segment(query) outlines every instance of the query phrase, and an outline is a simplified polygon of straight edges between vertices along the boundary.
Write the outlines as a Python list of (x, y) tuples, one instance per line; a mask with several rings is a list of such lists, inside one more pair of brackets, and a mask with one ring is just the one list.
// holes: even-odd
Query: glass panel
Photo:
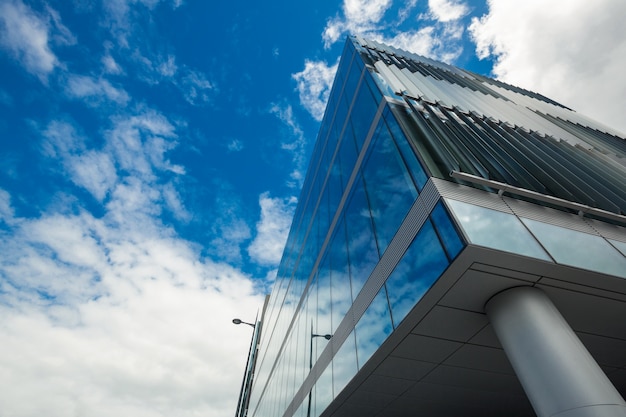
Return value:
[(478, 245), (540, 259), (550, 261), (551, 259), (521, 222), (513, 215), (454, 200), (446, 199), (447, 204), (452, 210), (453, 214), (465, 232), (471, 243)]
[(341, 172), (342, 182), (344, 189), (351, 175), (358, 156), (355, 141), (351, 129), (347, 129), (345, 134), (341, 143), (338, 158), (339, 156), (339, 163), (341, 167)]
[(421, 191), (428, 179), (427, 175), (418, 160), (409, 142), (398, 123), (393, 113), (385, 113), (384, 118), (390, 131), (398, 147), (416, 185), (418, 190)]
[(609, 242), (615, 247), (625, 256), (626, 256), (626, 243), (619, 241), (611, 239), (609, 239)]
[[(317, 323), (312, 329), (312, 333), (325, 335), (326, 334), (330, 334), (332, 329), (331, 324), (331, 304), (329, 259), (327, 255), (325, 259), (326, 260), (322, 261), (323, 267), (319, 269), (318, 281)], [(313, 337), (313, 354), (314, 364), (321, 353), (326, 346), (326, 339), (311, 336)]]
[(333, 359), (333, 399), (338, 395), (357, 372), (358, 370), (357, 357), (354, 330), (345, 341)]
[(337, 327), (345, 316), (352, 303), (348, 263), (346, 235), (344, 222), (342, 220), (338, 225), (329, 250), (331, 273), (332, 318), (332, 329), (331, 333), (334, 333)]
[(344, 89), (343, 94), (346, 98), (346, 102), (350, 105), (355, 94), (357, 90), (361, 76), (361, 70), (356, 64), (355, 66), (353, 61), (353, 65), (350, 67), (348, 75), (347, 75)]
[(459, 233), (453, 223), (447, 211), (443, 206), (443, 204), (440, 200), (431, 214), (431, 218), (436, 228), (437, 232), (443, 243), (449, 258), (451, 260), (455, 258), (464, 246)]
[(365, 363), (386, 339), (393, 329), (385, 287), (383, 286), (363, 315), (357, 324), (355, 329), (358, 363), (361, 369)]
[(391, 240), (412, 204), (417, 196), (417, 191), (387, 127), (383, 120), (381, 120), (376, 131), (376, 136), (369, 147), (367, 159), (362, 170), (375, 228), (379, 251), (383, 253)]
[(626, 278), (626, 258), (601, 237), (528, 219), (521, 218), (524, 223), (543, 245), (557, 263), (568, 265)]
[[(332, 367), (330, 363), (320, 376), (315, 385), (315, 394), (314, 403), (310, 415), (313, 417), (317, 417), (325, 410), (332, 400)], [(321, 339), (325, 342), (327, 340)]]
[(400, 323), (428, 290), (450, 263), (430, 221), (426, 221), (413, 241), (401, 260), (387, 280), (386, 284), (395, 328)]
[(378, 106), (378, 102), (374, 100), (369, 90), (365, 85), (359, 91), (358, 95), (350, 115), (350, 121), (352, 125), (357, 145), (359, 150), (361, 149), (374, 118)]
[(365, 195), (365, 191), (361, 177), (359, 175), (352, 189), (353, 191), (344, 213), (347, 230), (348, 242), (348, 249), (352, 294), (354, 300), (379, 259), (373, 232), (370, 212)]

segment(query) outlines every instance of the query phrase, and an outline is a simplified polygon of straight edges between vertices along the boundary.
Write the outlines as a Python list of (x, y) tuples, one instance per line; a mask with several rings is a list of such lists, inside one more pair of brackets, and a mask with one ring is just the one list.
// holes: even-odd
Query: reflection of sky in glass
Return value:
[(359, 367), (361, 368), (392, 331), (392, 324), (384, 285), (358, 322), (355, 329), (357, 351)]
[(333, 392), (335, 397), (340, 393), (350, 380), (358, 371), (357, 357), (354, 330), (348, 337), (334, 357), (332, 362), (333, 370)]
[(345, 218), (347, 230), (350, 268), (353, 296), (355, 298), (372, 271), (379, 259), (373, 232), (371, 218), (369, 213), (369, 209), (362, 180), (359, 176), (355, 182), (351, 198), (345, 210)]
[(417, 196), (417, 191), (387, 127), (383, 119), (378, 126), (373, 140), (368, 151), (368, 156), (362, 171), (363, 178), (365, 183), (368, 199), (373, 217), (377, 240), (380, 252), (383, 253), (399, 226)]
[(417, 303), (434, 282), (448, 266), (448, 260), (430, 221), (427, 221), (423, 226), (407, 251), (386, 282), (387, 289), (394, 323), (396, 327)]
[(347, 246), (345, 228), (345, 224), (342, 220), (337, 227), (336, 232), (330, 245), (328, 256), (330, 257), (331, 275), (332, 316), (332, 328), (329, 332), (334, 333), (337, 327), (350, 307), (352, 303), (350, 280), (348, 263)]
[(538, 243), (518, 219), (513, 215), (454, 200), (446, 199), (454, 215), (473, 244), (545, 260), (551, 260)]
[(440, 201), (433, 210), (430, 217), (442, 241), (450, 260), (454, 259), (456, 256), (464, 246), (459, 233), (454, 226), (451, 219), (441, 201)]
[[(332, 367), (330, 363), (320, 376), (314, 388), (314, 392), (315, 394), (312, 402), (311, 413), (311, 417), (318, 417), (327, 407), (333, 399), (332, 384)], [(321, 339), (327, 343), (325, 339)]]
[(626, 243), (619, 241), (611, 239), (609, 239), (609, 240), (613, 246), (617, 248), (625, 257), (626, 255)]
[(569, 229), (524, 218), (522, 220), (557, 262), (563, 264), (619, 276), (626, 278), (626, 258), (600, 236), (592, 235)]

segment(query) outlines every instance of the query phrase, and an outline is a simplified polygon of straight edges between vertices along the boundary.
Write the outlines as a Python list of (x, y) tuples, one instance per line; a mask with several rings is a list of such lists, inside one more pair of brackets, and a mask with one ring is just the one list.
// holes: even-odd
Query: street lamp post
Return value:
[(261, 321), (256, 321), (256, 324), (243, 321), (235, 317), (231, 322), (237, 325), (241, 324), (245, 324), (250, 326), (254, 329), (250, 345), (247, 361), (241, 388), (235, 417), (246, 417), (250, 398), (250, 392), (253, 380), (256, 361), (258, 350), (259, 339), (261, 330)]
[[(310, 360), (309, 367), (310, 372), (313, 365), (312, 353), (313, 349), (313, 339), (318, 337), (322, 337), (328, 341), (332, 338), (332, 334), (313, 334), (313, 322), (311, 322), (310, 345), (310, 354), (309, 358)], [(311, 407), (312, 387), (309, 393), (308, 398), (307, 417), (310, 417), (311, 413)]]

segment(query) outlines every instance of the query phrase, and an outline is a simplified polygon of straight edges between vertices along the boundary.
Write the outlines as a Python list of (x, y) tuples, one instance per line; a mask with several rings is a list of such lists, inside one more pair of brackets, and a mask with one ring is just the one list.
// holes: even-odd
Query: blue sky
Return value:
[(231, 324), (232, 317), (253, 320), (272, 284), (346, 33), (356, 33), (538, 91), (624, 132), (626, 42), (621, 21), (626, 14), (626, 4), (620, 0), (557, 0), (547, 9), (543, 1), (383, 0), (232, 2), (133, 0), (0, 0), (0, 318), (0, 413), (4, 416), (223, 416), (234, 412), (252, 329)]

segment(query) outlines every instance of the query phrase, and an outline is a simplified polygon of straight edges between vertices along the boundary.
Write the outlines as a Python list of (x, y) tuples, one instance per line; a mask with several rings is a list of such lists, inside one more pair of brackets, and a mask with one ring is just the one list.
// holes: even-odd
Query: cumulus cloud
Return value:
[[(15, 417), (36, 415), (97, 417), (111, 415), (132, 415), (155, 417), (166, 415), (219, 417), (233, 411), (251, 334), (229, 322), (234, 317), (251, 320), (264, 302), (252, 278), (234, 267), (203, 255), (201, 245), (181, 238), (173, 227), (162, 222), (161, 206), (183, 220), (189, 215), (181, 200), (175, 177), (185, 172), (167, 160), (166, 153), (176, 145), (177, 132), (167, 118), (155, 111), (145, 108), (109, 119), (112, 127), (96, 139), (86, 137), (72, 120), (52, 120), (42, 131), (42, 154), (76, 184), (104, 201), (95, 214), (73, 202), (62, 201), (31, 217), (21, 217), (12, 209), (10, 192), (0, 189), (0, 303), (0, 340), (0, 410)], [(98, 177), (107, 178), (106, 170), (112, 173), (102, 186), (92, 182)]]
[(325, 61), (316, 61), (306, 60), (302, 71), (292, 74), (292, 78), (296, 81), (300, 102), (305, 108), (317, 121), (321, 121), (323, 116), (337, 68), (338, 62), (332, 65), (328, 65)]
[(264, 265), (271, 265), (276, 266), (280, 261), (286, 241), (297, 201), (295, 197), (286, 198), (270, 197), (270, 194), (267, 192), (260, 195), (259, 202), (261, 209), (261, 217), (256, 226), (256, 235), (253, 241), (248, 248), (249, 255), (257, 262)]
[(338, 40), (343, 34), (348, 33), (358, 34), (370, 31), (376, 29), (378, 23), (392, 4), (391, 0), (344, 0), (342, 8), (343, 16), (339, 15), (333, 18), (328, 21), (322, 35), (324, 43), (327, 48)]
[(61, 24), (57, 13), (49, 7), (47, 15), (39, 15), (21, 1), (17, 0), (8, 0), (0, 3), (0, 46), (7, 51), (24, 66), (27, 71), (37, 76), (42, 82), (46, 82), (48, 74), (61, 64), (50, 48), (50, 18), (56, 23), (56, 27), (61, 29), (57, 32), (58, 39), (65, 43), (71, 42), (69, 31)]
[(448, 22), (462, 18), (469, 12), (469, 7), (461, 1), (455, 0), (429, 0), (428, 3), (429, 12), (433, 15), (435, 19), (441, 22)]
[[(462, 39), (465, 29), (462, 19), (471, 11), (463, 0), (429, 0), (427, 11), (414, 17), (420, 24), (399, 28), (413, 13), (417, 4), (417, 0), (406, 0), (393, 17), (388, 12), (391, 8), (391, 2), (384, 0), (344, 0), (341, 13), (328, 20), (322, 35), (324, 46), (328, 48), (348, 34), (360, 35), (366, 38), (449, 63), (458, 58), (463, 51)], [(301, 102), (307, 109), (314, 109), (320, 119), (326, 101), (317, 99), (314, 95), (301, 93)]]
[(527, 1), (513, 4), (503, 0), (490, 0), (488, 13), (479, 19), (474, 18), (470, 28), (479, 58), (491, 57), (495, 59), (493, 72), (499, 79), (543, 94), (613, 127), (626, 131), (626, 122), (622, 113), (626, 105), (626, 80), (623, 76), (623, 69), (626, 64), (626, 39), (623, 35), (623, 17), (626, 13), (626, 3), (618, 0), (602, 0), (592, 3), (581, 0), (560, 0), (551, 2), (549, 8), (540, 0)]
[(62, 416), (77, 414), (84, 416), (137, 415), (152, 417), (167, 415), (193, 416), (199, 414), (216, 417), (232, 411), (242, 372), (241, 357), (245, 357), (250, 335), (229, 323), (234, 316), (253, 317), (262, 299), (256, 295), (250, 279), (231, 267), (202, 258), (193, 245), (167, 232), (153, 219), (146, 217), (138, 224), (117, 222), (118, 216), (97, 219), (86, 213), (72, 216), (48, 214), (36, 219), (21, 219), (11, 239), (0, 237), (0, 270), (3, 276), (0, 309), (3, 319), (0, 332), (3, 342), (0, 346), (0, 406), (6, 415), (19, 416), (41, 415)]

